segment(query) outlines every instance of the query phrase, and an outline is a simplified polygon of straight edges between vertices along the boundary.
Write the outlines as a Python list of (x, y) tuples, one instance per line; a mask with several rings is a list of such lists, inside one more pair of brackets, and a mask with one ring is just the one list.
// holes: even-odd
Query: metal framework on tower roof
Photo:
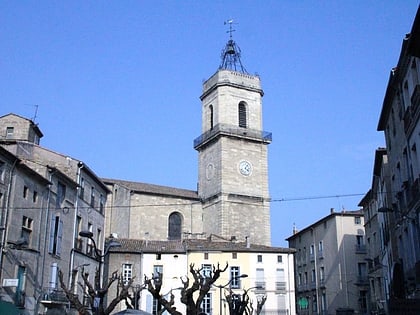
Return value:
[(229, 20), (224, 23), (229, 25), (229, 29), (227, 32), (231, 35), (226, 45), (222, 51), (221, 56), (222, 61), (219, 67), (219, 70), (223, 69), (227, 70), (231, 70), (243, 73), (248, 74), (248, 73), (242, 63), (240, 58), (241, 54), (241, 51), (239, 47), (232, 38), (232, 34), (235, 30), (232, 28), (233, 20)]

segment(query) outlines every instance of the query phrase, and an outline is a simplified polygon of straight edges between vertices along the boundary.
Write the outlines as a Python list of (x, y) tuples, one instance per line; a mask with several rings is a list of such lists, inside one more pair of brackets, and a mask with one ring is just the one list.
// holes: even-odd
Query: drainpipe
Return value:
[[(74, 214), (73, 223), (73, 237), (78, 236), (76, 233), (77, 225), (76, 227), (79, 201), (79, 194), (81, 187), (81, 170), (84, 166), (83, 162), (79, 162), (77, 166), (78, 166), (77, 171), (77, 184), (75, 200)], [(69, 268), (68, 273), (69, 271), (68, 280), (69, 282), (68, 287), (71, 287), (72, 283), (71, 279), (72, 277), (72, 272), (74, 265), (74, 254), (75, 256), (74, 247), (74, 242), (73, 240), (73, 245), (70, 254)]]
[(0, 254), (0, 280), (2, 280), (3, 260), (4, 251), (6, 246), (6, 242), (8, 229), (9, 208), (11, 198), (11, 194), (13, 177), (16, 166), (19, 161), (16, 157), (16, 159), (14, 162), (10, 171), (9, 180), (7, 191), (7, 195), (5, 208), (4, 217), (0, 219), (2, 219), (4, 223), (4, 225), (0, 227), (1, 229), (1, 233)]

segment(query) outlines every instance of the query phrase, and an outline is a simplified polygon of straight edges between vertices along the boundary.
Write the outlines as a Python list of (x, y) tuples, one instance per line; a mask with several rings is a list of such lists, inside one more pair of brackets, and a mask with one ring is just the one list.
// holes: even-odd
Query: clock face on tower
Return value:
[(241, 174), (245, 176), (249, 176), (251, 174), (252, 170), (252, 166), (249, 161), (243, 160), (239, 162), (239, 170)]

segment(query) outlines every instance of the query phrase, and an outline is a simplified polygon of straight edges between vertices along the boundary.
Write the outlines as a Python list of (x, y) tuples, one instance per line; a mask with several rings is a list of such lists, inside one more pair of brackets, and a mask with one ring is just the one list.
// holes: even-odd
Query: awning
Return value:
[(25, 310), (17, 308), (13, 303), (4, 301), (0, 301), (0, 314), (16, 315), (20, 315), (25, 314)]

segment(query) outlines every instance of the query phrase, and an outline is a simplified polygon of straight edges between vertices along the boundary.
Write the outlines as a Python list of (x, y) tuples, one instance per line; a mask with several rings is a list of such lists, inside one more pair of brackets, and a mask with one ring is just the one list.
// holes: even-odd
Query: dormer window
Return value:
[(239, 127), (243, 128), (247, 128), (247, 118), (246, 103), (244, 102), (240, 102), (238, 106), (238, 113), (239, 123)]

